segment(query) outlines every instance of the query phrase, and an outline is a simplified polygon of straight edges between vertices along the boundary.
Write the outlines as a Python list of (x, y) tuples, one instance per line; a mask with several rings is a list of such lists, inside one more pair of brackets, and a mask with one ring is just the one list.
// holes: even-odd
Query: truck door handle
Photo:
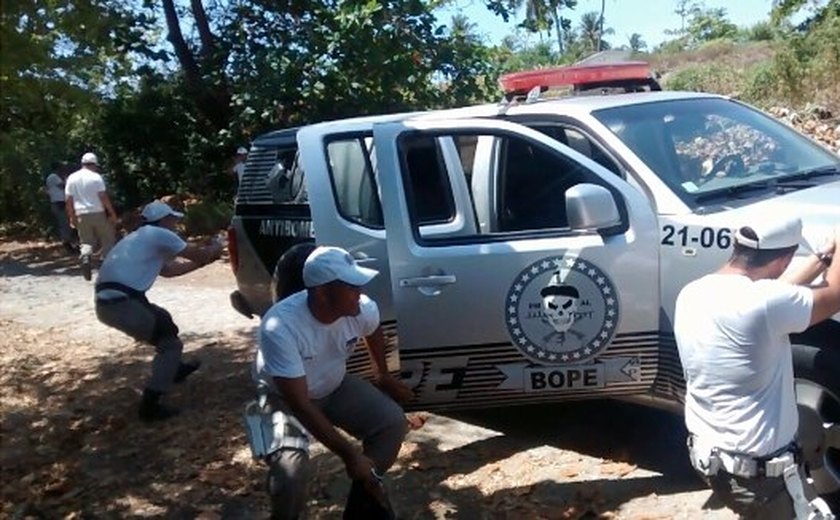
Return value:
[(428, 276), (400, 279), (399, 282), (400, 287), (422, 287), (441, 286), (453, 284), (457, 281), (455, 275), (431, 275)]

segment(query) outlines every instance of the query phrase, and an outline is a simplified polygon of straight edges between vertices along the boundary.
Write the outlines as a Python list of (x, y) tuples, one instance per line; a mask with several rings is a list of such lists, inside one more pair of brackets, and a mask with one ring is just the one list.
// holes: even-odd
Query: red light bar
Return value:
[(557, 67), (505, 74), (499, 78), (499, 83), (505, 94), (526, 93), (538, 86), (544, 89), (558, 86), (571, 85), (577, 87), (588, 84), (632, 80), (646, 80), (651, 78), (650, 65), (645, 62), (635, 61), (609, 64)]

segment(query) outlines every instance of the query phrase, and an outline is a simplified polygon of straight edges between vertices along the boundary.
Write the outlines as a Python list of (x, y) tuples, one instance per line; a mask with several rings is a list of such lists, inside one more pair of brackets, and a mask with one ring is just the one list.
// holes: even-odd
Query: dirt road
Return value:
[[(234, 282), (229, 268), (223, 261), (181, 278), (159, 280), (148, 296), (171, 311), (185, 338), (187, 356), (202, 357), (203, 369), (173, 393), (173, 401), (185, 410), (179, 418), (152, 428), (136, 421), (135, 408), (152, 350), (100, 325), (93, 315), (92, 284), (83, 280), (71, 259), (62, 256), (58, 248), (35, 243), (1, 243), (0, 248), (0, 412), (2, 416), (0, 455), (0, 518), (111, 518), (144, 517), (223, 519), (266, 518), (262, 464), (251, 460), (240, 424), (241, 405), (252, 395), (247, 369), (252, 355), (254, 321), (245, 320), (230, 308), (227, 298)], [(387, 483), (400, 518), (619, 518), (642, 519), (693, 518), (729, 519), (735, 516), (708, 504), (709, 493), (687, 465), (681, 418), (663, 412), (615, 402), (585, 402), (572, 404), (429, 416), (426, 426), (410, 434)], [(339, 518), (348, 486), (339, 460), (318, 446), (313, 459), (316, 469), (309, 510), (311, 518)]]

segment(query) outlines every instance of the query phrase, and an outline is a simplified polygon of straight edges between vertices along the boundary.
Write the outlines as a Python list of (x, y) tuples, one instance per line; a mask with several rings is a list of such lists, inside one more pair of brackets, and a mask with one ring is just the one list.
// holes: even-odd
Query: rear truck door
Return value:
[[(372, 122), (362, 120), (332, 122), (304, 127), (297, 135), (300, 160), (305, 172), (305, 184), (313, 223), (315, 242), (319, 245), (337, 246), (346, 249), (364, 266), (378, 270), (380, 274), (365, 287), (364, 292), (378, 303), (380, 309), (382, 326), (388, 343), (388, 365), (391, 370), (398, 371), (399, 363), (396, 352), (395, 321), (390, 311), (392, 307), (384, 224), (371, 154), (372, 142)], [(370, 374), (371, 369), (366, 348), (357, 348), (348, 362), (348, 370), (355, 373)]]
[[(449, 121), (418, 120), (377, 124), (373, 128), (387, 239), (391, 287), (399, 337), (401, 371), (418, 394), (417, 408), (472, 407), (639, 393), (651, 389), (658, 370), (659, 265), (657, 220), (645, 198), (622, 179), (582, 155), (536, 131), (509, 122), (471, 119)], [(435, 167), (412, 153), (435, 140), (455, 143), (460, 159), (455, 166), (441, 154)], [(432, 217), (441, 226), (465, 213), (476, 224), (442, 234), (423, 232)]]
[[(306, 193), (311, 211), (316, 244), (342, 247), (351, 252), (362, 265), (378, 270), (380, 274), (363, 289), (379, 306), (382, 326), (388, 343), (388, 361), (390, 370), (399, 371), (395, 318), (389, 271), (389, 260), (385, 238), (386, 234), (381, 207), (377, 160), (374, 151), (372, 127), (374, 121), (399, 118), (399, 114), (379, 117), (325, 123), (304, 128), (298, 134), (299, 154), (305, 173)], [(436, 141), (427, 147), (417, 147), (410, 152), (415, 160), (428, 165), (434, 164), (437, 157), (444, 156), (449, 171), (464, 178), (453, 142)], [(461, 218), (441, 223), (433, 219), (421, 228), (424, 234), (439, 236), (458, 232), (474, 223)], [(354, 373), (369, 374), (370, 369), (368, 356), (364, 349), (358, 349), (351, 358), (347, 367)]]

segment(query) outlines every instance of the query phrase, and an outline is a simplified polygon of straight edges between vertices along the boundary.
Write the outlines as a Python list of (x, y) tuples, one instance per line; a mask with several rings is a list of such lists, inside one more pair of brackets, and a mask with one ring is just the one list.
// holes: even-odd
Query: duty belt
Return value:
[(833, 520), (835, 517), (824, 501), (819, 496), (809, 501), (805, 494), (802, 478), (799, 470), (801, 450), (795, 442), (766, 457), (754, 457), (744, 454), (730, 452), (719, 448), (700, 445), (692, 434), (688, 439), (689, 453), (692, 465), (697, 471), (706, 476), (716, 475), (722, 470), (732, 475), (744, 478), (773, 478), (780, 477), (784, 479), (786, 489), (792, 500), (797, 520)]

